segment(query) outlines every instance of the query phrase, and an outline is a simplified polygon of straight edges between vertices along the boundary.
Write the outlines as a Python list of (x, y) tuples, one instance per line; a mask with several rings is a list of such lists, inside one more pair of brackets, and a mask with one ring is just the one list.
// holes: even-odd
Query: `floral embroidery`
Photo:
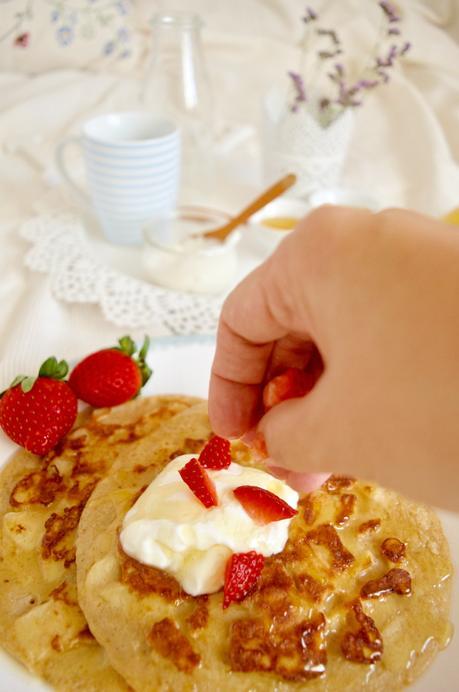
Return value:
[(74, 38), (73, 29), (69, 26), (64, 25), (59, 28), (56, 32), (56, 37), (59, 43), (63, 46), (67, 46), (71, 44)]
[[(13, 37), (13, 43), (15, 46), (25, 48), (29, 44), (30, 35), (28, 32), (22, 31), (25, 22), (33, 17), (32, 8), (33, 0), (22, 0), (14, 13), (11, 24), (4, 26), (4, 23), (0, 30), (0, 42), (2, 42)], [(10, 4), (11, 0), (4, 0), (4, 4)]]
[(30, 34), (26, 32), (17, 36), (14, 42), (15, 45), (23, 48), (27, 48), (29, 44)]
[(104, 47), (104, 54), (109, 55), (113, 53), (116, 49), (118, 52), (118, 57), (123, 59), (129, 56), (131, 52), (126, 46), (130, 38), (129, 33), (125, 27), (121, 27), (114, 38), (106, 43)]
[(16, 47), (27, 48), (30, 44), (32, 32), (28, 30), (35, 16), (39, 16), (41, 8), (37, 7), (39, 2), (49, 6), (49, 16), (50, 28), (58, 45), (64, 48), (76, 43), (78, 39), (89, 40), (97, 40), (99, 34), (103, 31), (104, 38), (100, 41), (102, 56), (113, 56), (119, 59), (125, 59), (131, 55), (130, 43), (131, 35), (126, 26), (119, 27), (119, 17), (123, 17), (129, 13), (129, 0), (65, 0), (8, 0), (2, 0), (6, 4), (14, 4), (11, 23), (0, 35), (0, 42), (10, 39)]

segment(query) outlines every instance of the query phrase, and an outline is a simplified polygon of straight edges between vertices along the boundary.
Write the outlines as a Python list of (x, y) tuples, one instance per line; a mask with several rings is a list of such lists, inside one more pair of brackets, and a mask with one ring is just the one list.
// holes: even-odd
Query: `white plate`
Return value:
[[(210, 337), (172, 337), (154, 340), (150, 352), (150, 363), (154, 370), (153, 376), (145, 388), (145, 394), (178, 393), (206, 397), (208, 380), (214, 351), (214, 340)], [(459, 637), (456, 636), (450, 646), (438, 656), (425, 675), (411, 688), (417, 692), (452, 692), (459, 689)], [(11, 658), (0, 651), (0, 692), (48, 692), (51, 688), (29, 674)], [(450, 544), (456, 569), (453, 602), (452, 621), (456, 630), (459, 630), (459, 574), (457, 562), (459, 541), (459, 515), (443, 512), (438, 512), (443, 522), (444, 529)], [(0, 466), (4, 463), (8, 456), (16, 447), (0, 437)]]

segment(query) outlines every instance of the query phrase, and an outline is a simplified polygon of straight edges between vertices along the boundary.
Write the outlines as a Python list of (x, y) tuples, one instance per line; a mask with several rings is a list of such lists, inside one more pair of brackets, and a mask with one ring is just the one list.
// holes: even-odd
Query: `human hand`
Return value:
[[(459, 450), (459, 237), (451, 228), (421, 215), (401, 210), (388, 210), (379, 214), (339, 207), (324, 207), (311, 213), (263, 265), (247, 277), (229, 296), (222, 310), (209, 396), (210, 417), (214, 430), (220, 435), (239, 436), (255, 425), (264, 433), (268, 450), (276, 465), (299, 473), (349, 473), (387, 485), (423, 500), (451, 508), (458, 508)], [(307, 368), (314, 343), (323, 358), (324, 370), (312, 391), (302, 398), (291, 399), (262, 414), (261, 391), (273, 373), (287, 367)]]

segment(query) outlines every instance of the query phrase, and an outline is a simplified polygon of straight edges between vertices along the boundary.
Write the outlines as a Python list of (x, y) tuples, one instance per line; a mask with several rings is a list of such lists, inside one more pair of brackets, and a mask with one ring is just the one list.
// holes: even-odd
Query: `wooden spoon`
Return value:
[(202, 234), (204, 238), (218, 240), (223, 242), (232, 231), (238, 226), (244, 223), (254, 214), (283, 193), (293, 185), (295, 184), (297, 178), (295, 174), (287, 174), (265, 191), (250, 204), (228, 222), (220, 227)]

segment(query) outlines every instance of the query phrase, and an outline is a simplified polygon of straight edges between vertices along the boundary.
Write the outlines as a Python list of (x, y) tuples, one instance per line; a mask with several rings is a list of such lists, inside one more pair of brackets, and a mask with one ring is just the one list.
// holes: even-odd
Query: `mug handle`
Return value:
[(90, 198), (86, 191), (75, 182), (68, 171), (65, 160), (65, 156), (68, 146), (75, 143), (81, 150), (82, 144), (82, 139), (78, 136), (69, 136), (61, 141), (56, 148), (55, 157), (57, 167), (62, 177), (76, 195), (80, 202), (87, 206), (90, 206)]

